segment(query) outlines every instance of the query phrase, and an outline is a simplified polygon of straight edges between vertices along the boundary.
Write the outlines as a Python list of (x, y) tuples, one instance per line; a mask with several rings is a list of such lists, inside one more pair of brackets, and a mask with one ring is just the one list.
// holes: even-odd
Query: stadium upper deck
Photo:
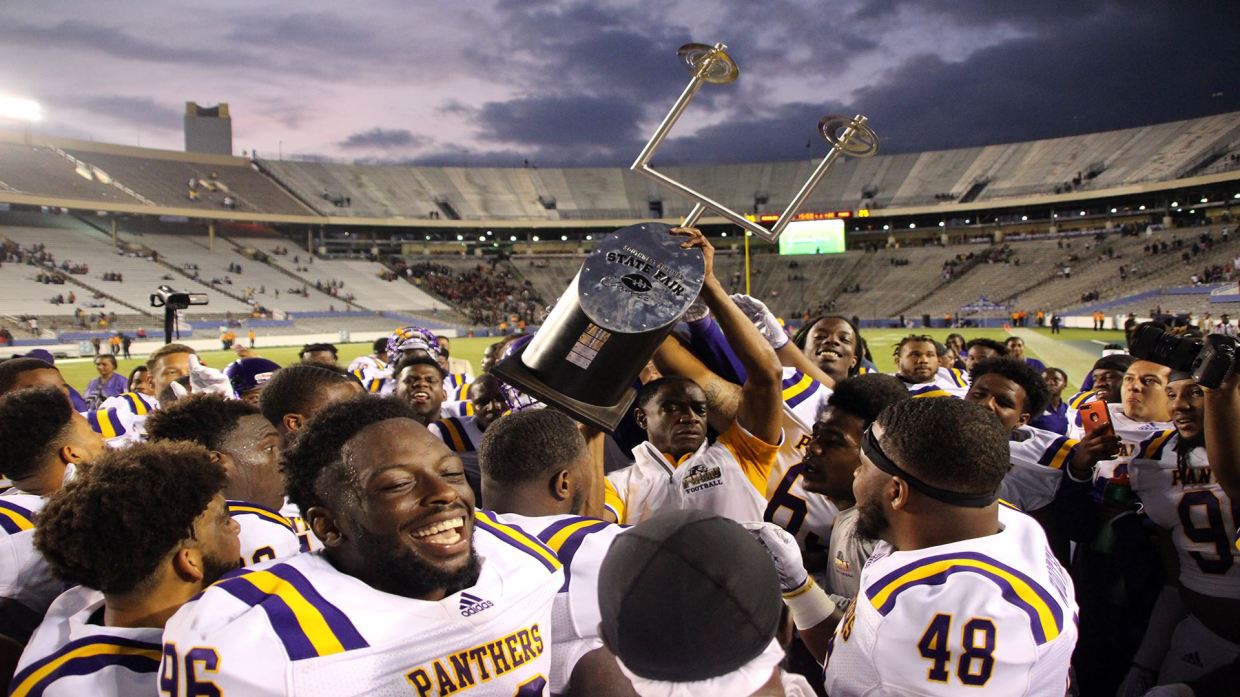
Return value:
[[(244, 159), (0, 134), (0, 203), (36, 203), (137, 213), (165, 213), (221, 219), (432, 227), (468, 224), (579, 225), (583, 222), (677, 217), (690, 209), (690, 201), (668, 193), (623, 168), (517, 168), (388, 166)], [(807, 210), (868, 210), (876, 217), (924, 211), (979, 210), (1039, 201), (1070, 201), (1240, 178), (1240, 111), (1202, 118), (1079, 136), (951, 150), (887, 155), (838, 163), (810, 199)], [(742, 210), (780, 211), (815, 163), (808, 161), (667, 167), (663, 171)]]

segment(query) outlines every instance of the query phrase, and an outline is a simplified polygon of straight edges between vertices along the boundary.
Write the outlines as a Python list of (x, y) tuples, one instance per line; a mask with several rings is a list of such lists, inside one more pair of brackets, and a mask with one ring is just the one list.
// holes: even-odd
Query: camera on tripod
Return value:
[(1196, 383), (1206, 388), (1217, 389), (1235, 367), (1237, 347), (1239, 343), (1236, 338), (1215, 334), (1208, 335), (1202, 339), (1184, 336), (1177, 336), (1155, 326), (1146, 325), (1138, 327), (1134, 333), (1130, 348), (1130, 354), (1139, 359), (1152, 361), (1179, 371), (1190, 373)]
[(174, 311), (186, 309), (192, 305), (206, 305), (210, 302), (206, 293), (192, 293), (181, 291), (177, 291), (165, 284), (157, 287), (156, 291), (149, 296), (151, 306), (156, 308), (163, 307)]

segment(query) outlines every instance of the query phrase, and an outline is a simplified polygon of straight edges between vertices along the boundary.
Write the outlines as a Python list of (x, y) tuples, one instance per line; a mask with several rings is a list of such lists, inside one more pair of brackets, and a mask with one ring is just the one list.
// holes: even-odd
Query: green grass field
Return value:
[[(1082, 329), (1066, 329), (1059, 335), (1053, 337), (1047, 329), (1017, 329), (1011, 331), (1025, 339), (1027, 353), (1044, 361), (1048, 366), (1059, 367), (1068, 373), (1070, 386), (1078, 384), (1100, 354), (1103, 343), (1123, 343), (1123, 333), (1119, 331), (1094, 332)], [(891, 352), (899, 339), (910, 332), (896, 329), (870, 329), (863, 332), (877, 364), (882, 371), (890, 372), (895, 368)], [(88, 382), (97, 375), (90, 359), (61, 359), (57, 364), (70, 384), (84, 391)], [(458, 338), (452, 340), (452, 356), (469, 360), (477, 371), (485, 347), (495, 338)], [(927, 333), (941, 341), (956, 330), (967, 338), (986, 337), (1001, 341), (1011, 334), (1004, 329), (987, 329), (959, 330), (939, 329), (919, 330), (915, 333)], [(260, 348), (259, 354), (283, 365), (297, 363), (299, 347)], [(352, 359), (369, 351), (370, 343), (339, 344), (339, 359), (342, 366), (347, 365)], [(204, 361), (213, 367), (221, 368), (236, 358), (234, 353), (223, 351), (210, 351), (201, 354)], [(145, 356), (121, 361), (119, 370), (126, 375), (145, 360)]]

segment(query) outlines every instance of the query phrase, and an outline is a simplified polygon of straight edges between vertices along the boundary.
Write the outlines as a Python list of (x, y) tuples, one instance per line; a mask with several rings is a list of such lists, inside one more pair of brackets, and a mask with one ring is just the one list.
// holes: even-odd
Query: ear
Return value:
[(1032, 419), (1032, 415), (1026, 412), (1022, 412), (1018, 424), (1020, 426), (1024, 426), (1028, 424)]
[(291, 433), (297, 432), (303, 425), (303, 417), (299, 414), (293, 413), (284, 415), (282, 419), (282, 424), (286, 431)]
[(572, 490), (570, 479), (570, 475), (568, 470), (560, 470), (551, 478), (549, 483), (551, 496), (558, 501), (568, 500), (571, 496)]
[(195, 545), (183, 544), (173, 552), (172, 565), (175, 572), (181, 580), (191, 583), (201, 583), (205, 577), (201, 551)]
[(68, 444), (61, 447), (58, 451), (58, 456), (62, 463), (67, 464), (81, 464), (87, 460), (87, 454), (73, 444)]
[(647, 429), (647, 418), (646, 413), (643, 408), (637, 407), (634, 411), (634, 418), (638, 425), (643, 431)]
[(209, 457), (212, 462), (220, 465), (225, 471), (227, 475), (231, 476), (235, 470), (236, 465), (234, 459), (228, 454), (218, 451), (213, 450), (209, 452)]
[(335, 547), (341, 544), (346, 536), (340, 527), (333, 511), (325, 507), (315, 506), (302, 513), (307, 525), (314, 534), (327, 547)]
[(884, 493), (887, 498), (892, 509), (898, 511), (902, 510), (908, 505), (912, 489), (900, 476), (893, 476), (885, 489)]

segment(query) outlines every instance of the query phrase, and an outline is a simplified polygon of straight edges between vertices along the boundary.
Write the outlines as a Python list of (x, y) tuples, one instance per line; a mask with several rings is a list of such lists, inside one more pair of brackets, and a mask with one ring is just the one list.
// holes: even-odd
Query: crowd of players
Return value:
[(759, 300), (728, 295), (713, 274), (713, 249), (697, 230), (677, 230), (706, 259), (705, 311), (686, 316), (646, 366), (631, 414), (611, 435), (588, 428), (501, 382), (488, 371), (530, 340), (518, 335), (491, 346), (477, 376), (450, 357), (447, 342), (418, 327), (403, 327), (344, 370), (329, 347), (318, 347), (289, 367), (252, 355), (215, 371), (185, 345), (169, 344), (149, 355), (141, 385), (81, 414), (56, 366), (32, 357), (0, 362), (0, 658), (10, 695), (503, 695), (958, 695), (1234, 695), (1240, 666), (1240, 567), (1236, 566), (1240, 486), (1240, 393), (1234, 373), (1216, 390), (1116, 347), (1097, 361), (1077, 395), (1064, 399), (1068, 374), (1024, 355), (1023, 341), (907, 336), (895, 347), (896, 375), (879, 374), (859, 329), (842, 316), (815, 316), (791, 337)]

